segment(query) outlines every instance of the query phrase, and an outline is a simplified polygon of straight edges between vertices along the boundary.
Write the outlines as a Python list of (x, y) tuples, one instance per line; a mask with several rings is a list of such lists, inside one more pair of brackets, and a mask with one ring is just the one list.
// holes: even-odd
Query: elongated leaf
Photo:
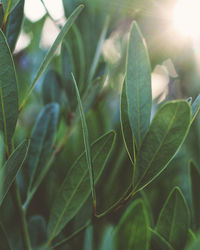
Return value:
[(8, 238), (6, 234), (2, 225), (0, 223), (0, 238), (1, 250), (11, 250), (11, 249)]
[(22, 22), (23, 18), (24, 8), (24, 0), (20, 0), (19, 2), (10, 14), (7, 21), (6, 30), (6, 35), (9, 46), (11, 51), (14, 51), (15, 45), (20, 32)]
[(43, 96), (43, 100), (45, 104), (52, 103), (50, 102), (55, 102), (60, 103), (61, 101), (61, 93), (62, 95), (60, 84), (59, 86), (60, 80), (60, 78), (57, 72), (53, 70), (49, 70), (51, 71), (48, 71), (44, 79), (43, 84), (42, 92)]
[(192, 122), (193, 122), (197, 115), (200, 109), (200, 96), (199, 94), (193, 103), (192, 106)]
[(18, 115), (18, 95), (16, 75), (14, 63), (5, 37), (2, 31), (0, 29), (0, 129), (3, 131), (4, 135), (4, 140), (7, 146), (10, 144), (15, 128)]
[(190, 164), (190, 170), (191, 186), (192, 196), (193, 214), (194, 216), (193, 221), (195, 225), (196, 229), (200, 227), (200, 212), (199, 214), (200, 208), (200, 201), (199, 192), (198, 192), (200, 189), (200, 175), (194, 163), (192, 161)]
[(166, 103), (160, 108), (154, 118), (142, 144), (139, 150), (136, 161), (136, 166), (134, 182), (135, 189), (141, 189), (149, 183), (164, 170), (182, 144), (188, 132), (190, 126), (191, 112), (190, 107), (187, 101), (180, 100)]
[[(58, 234), (69, 221), (73, 218), (90, 195), (91, 191), (88, 171), (86, 157), (85, 153), (82, 153), (80, 157), (76, 161), (68, 172), (59, 190), (54, 202), (50, 215), (48, 226), (49, 242)], [(106, 162), (111, 152), (115, 137), (115, 132), (111, 131), (98, 139), (95, 143), (92, 144), (91, 149), (92, 160), (94, 168), (94, 173), (95, 183), (97, 182), (104, 168)]]
[(76, 82), (76, 81), (73, 75), (72, 74), (75, 89), (77, 98), (78, 104), (81, 120), (82, 127), (83, 133), (84, 143), (86, 155), (87, 164), (89, 172), (91, 189), (93, 201), (95, 207), (96, 209), (96, 197), (94, 183), (94, 175), (92, 159), (90, 145), (89, 141), (89, 137), (87, 125), (85, 116), (84, 111), (82, 104), (82, 103), (79, 92)]
[(9, 13), (14, 9), (19, 2), (21, 0), (11, 0), (11, 1), (9, 0), (2, 0), (4, 12), (7, 10), (7, 5), (8, 7), (9, 1), (10, 1), (10, 4)]
[(149, 249), (149, 228), (148, 230), (149, 223), (147, 215), (147, 213), (142, 202), (143, 201), (137, 200), (130, 205), (125, 212), (122, 217), (114, 232), (115, 249), (118, 250), (124, 249), (128, 250), (137, 249), (141, 249), (145, 250)]
[(166, 239), (162, 237), (157, 231), (150, 229), (151, 233), (151, 248), (153, 249), (168, 250), (174, 250), (174, 249), (167, 240), (164, 240)]
[(134, 138), (133, 138), (131, 129), (128, 114), (127, 98), (126, 91), (126, 82), (124, 82), (122, 89), (121, 99), (120, 108), (120, 115), (121, 129), (124, 142), (124, 143), (130, 159), (133, 164), (134, 162), (134, 146), (133, 142)]
[(25, 160), (28, 148), (29, 142), (27, 141), (25, 141), (19, 145), (11, 155), (7, 161), (4, 165), (4, 166), (0, 168), (0, 205), (2, 204), (3, 200), (5, 197), (19, 170), (23, 164), (24, 160)]
[(83, 5), (79, 5), (67, 20), (67, 21), (61, 30), (53, 44), (49, 51), (45, 57), (36, 75), (26, 96), (21, 105), (19, 110), (21, 111), (33, 89), (37, 81), (48, 65), (52, 59), (57, 48), (62, 41), (65, 36), (71, 27), (82, 10), (84, 6)]
[(179, 188), (178, 189), (177, 187), (172, 190), (163, 207), (159, 215), (159, 216), (156, 227), (156, 231), (162, 236), (176, 249), (183, 249), (186, 241), (189, 227), (189, 210), (187, 206), (186, 202)]
[(128, 113), (130, 121), (130, 124), (137, 148), (141, 145), (143, 139), (148, 129), (150, 122), (151, 108), (152, 104), (151, 81), (151, 74), (150, 63), (148, 53), (146, 47), (144, 43), (144, 39), (136, 23), (137, 22), (133, 22), (131, 29), (129, 41), (128, 51), (126, 79), (126, 88), (128, 108)]
[(52, 103), (45, 106), (39, 115), (32, 133), (31, 137), (31, 141), (25, 167), (29, 172), (29, 179), (30, 177), (29, 187), (28, 191), (30, 191), (34, 184), (37, 178), (41, 172), (47, 160), (50, 156), (51, 151), (55, 132), (56, 132), (57, 120), (58, 122), (59, 107), (57, 103)]

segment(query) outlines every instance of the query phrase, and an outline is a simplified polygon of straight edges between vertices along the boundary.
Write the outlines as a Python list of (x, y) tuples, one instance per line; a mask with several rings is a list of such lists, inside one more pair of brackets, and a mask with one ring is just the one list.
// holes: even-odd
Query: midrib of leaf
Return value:
[(30, 193), (31, 188), (35, 175), (38, 165), (39, 161), (42, 151), (43, 143), (45, 140), (45, 139), (48, 129), (46, 129), (48, 127), (46, 122), (45, 129), (45, 133), (44, 131), (42, 138), (42, 141), (39, 146), (38, 149), (39, 147), (39, 154), (36, 160), (36, 163), (35, 163), (33, 171), (30, 182), (28, 189), (28, 193)]
[[(74, 196), (74, 195), (80, 186), (82, 182), (82, 181), (85, 177), (87, 175), (88, 169), (86, 169), (86, 170), (82, 176), (82, 177), (76, 188), (72, 194), (70, 199), (68, 201), (64, 209), (63, 210), (63, 211), (59, 217), (52, 233), (51, 234), (47, 243), (47, 245), (50, 245), (50, 241), (51, 242), (58, 227), (62, 218), (64, 215), (66, 210), (67, 210), (70, 203)], [(94, 157), (94, 162), (98, 156), (103, 148), (104, 148), (105, 145), (109, 139), (108, 137), (107, 141), (106, 139), (103, 145), (102, 143), (102, 146), (100, 150), (98, 151)], [(77, 162), (81, 159), (82, 156), (83, 158), (83, 155), (81, 155)], [(68, 175), (70, 175), (71, 170)], [(63, 184), (64, 186), (64, 183)], [(62, 187), (61, 188), (62, 190)]]
[(170, 230), (169, 238), (169, 242), (171, 243), (171, 239), (173, 235), (175, 226), (175, 222), (176, 212), (177, 198), (177, 192), (176, 194), (175, 201), (173, 214), (172, 218), (172, 222)]
[[(174, 114), (169, 124), (167, 131), (162, 140), (158, 148), (154, 154), (151, 161), (150, 162), (144, 172), (144, 173), (138, 182), (138, 183), (135, 188), (135, 190), (140, 183), (144, 177), (151, 166), (152, 162), (154, 161), (162, 146), (173, 124), (177, 113), (178, 107), (179, 109), (179, 105), (178, 103)], [(137, 159), (136, 160), (137, 162)]]
[(0, 82), (0, 95), (2, 110), (3, 119), (4, 133), (5, 142), (6, 146), (6, 151), (8, 155), (9, 152), (8, 140), (7, 135), (7, 128), (6, 119), (4, 105), (2, 86)]

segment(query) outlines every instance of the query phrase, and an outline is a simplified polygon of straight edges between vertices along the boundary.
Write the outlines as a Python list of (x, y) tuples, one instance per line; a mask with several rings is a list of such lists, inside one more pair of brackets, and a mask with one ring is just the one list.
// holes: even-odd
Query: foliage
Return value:
[[(199, 151), (200, 120), (198, 114), (200, 108), (199, 95), (192, 103), (191, 98), (171, 100), (170, 92), (161, 104), (152, 98), (151, 69), (150, 61), (156, 60), (147, 49), (147, 45), (137, 22), (131, 20), (141, 20), (140, 12), (145, 1), (133, 1), (133, 5), (139, 12), (129, 12), (127, 8), (118, 8), (113, 1), (96, 0), (86, 1), (63, 0), (66, 22), (61, 28), (48, 12), (39, 22), (33, 23), (24, 16), (24, 0), (12, 1), (3, 0), (0, 6), (0, 144), (1, 151), (0, 162), (0, 249), (84, 249), (112, 250), (123, 249), (153, 250), (166, 249), (199, 249), (200, 201), (198, 190), (200, 186)], [(49, 17), (60, 31), (54, 42), (48, 51), (40, 47), (42, 28)], [(21, 30), (28, 34), (33, 33), (33, 38), (27, 47), (16, 53), (15, 48)], [(120, 35), (116, 51), (121, 55), (118, 59), (109, 51), (115, 48), (114, 42), (105, 52), (105, 45), (113, 35), (113, 30), (117, 30)], [(122, 28), (117, 24), (124, 19), (128, 36), (123, 40)], [(129, 6), (131, 1), (125, 0), (123, 6)], [(158, 55), (157, 63), (161, 61)]]

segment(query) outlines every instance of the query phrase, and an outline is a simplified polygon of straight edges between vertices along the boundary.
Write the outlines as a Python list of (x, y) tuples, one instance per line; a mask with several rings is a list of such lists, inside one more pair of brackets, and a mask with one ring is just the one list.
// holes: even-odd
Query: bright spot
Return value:
[(30, 44), (31, 38), (30, 36), (22, 31), (21, 32), (17, 41), (16, 46), (14, 52), (15, 54), (20, 52), (20, 51), (24, 49)]
[(40, 44), (40, 47), (44, 49), (49, 49), (52, 45), (60, 31), (58, 27), (56, 25), (50, 18), (46, 18), (43, 28), (42, 33)]
[(62, 18), (64, 15), (64, 8), (62, 2), (62, 0), (43, 0), (51, 16), (54, 20), (58, 20)]
[(187, 36), (194, 37), (192, 38), (200, 37), (200, 0), (179, 0), (176, 5), (174, 10), (173, 17), (173, 22), (175, 27), (182, 35)]
[(161, 65), (157, 65), (151, 75), (152, 85), (152, 91), (153, 99), (158, 98), (158, 102), (159, 102), (163, 101), (166, 97), (168, 93), (169, 74), (166, 67)]
[(45, 15), (46, 11), (41, 1), (42, 0), (25, 0), (25, 2), (24, 11), (26, 16), (30, 21), (35, 22), (42, 18)]

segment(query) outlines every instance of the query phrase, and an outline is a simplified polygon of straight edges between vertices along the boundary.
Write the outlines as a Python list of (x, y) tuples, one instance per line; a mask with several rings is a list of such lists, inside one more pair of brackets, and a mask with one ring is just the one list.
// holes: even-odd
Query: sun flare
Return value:
[(185, 36), (189, 36), (195, 38), (200, 37), (200, 0), (179, 0), (176, 5), (174, 9), (173, 18), (173, 22), (175, 27), (181, 34)]

